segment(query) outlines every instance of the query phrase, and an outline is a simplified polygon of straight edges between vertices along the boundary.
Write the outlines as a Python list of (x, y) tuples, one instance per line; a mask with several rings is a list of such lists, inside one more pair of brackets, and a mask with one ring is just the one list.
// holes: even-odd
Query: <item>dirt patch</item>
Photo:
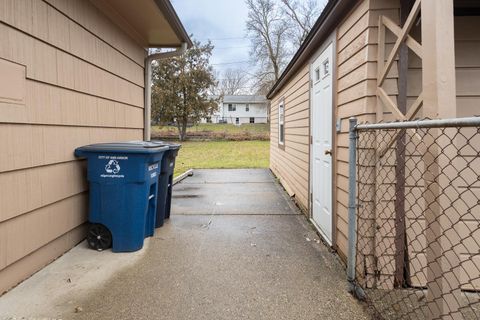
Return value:
[[(269, 132), (252, 132), (248, 131), (242, 132), (229, 132), (207, 131), (200, 131), (196, 132), (189, 132), (187, 139), (192, 140), (201, 140), (205, 141), (216, 140), (239, 141), (257, 140), (266, 141), (270, 139), (270, 135)], [(174, 131), (164, 131), (160, 132), (152, 132), (152, 139), (167, 140), (178, 140), (178, 133)]]
[[(403, 289), (388, 290), (374, 289), (369, 289), (365, 290), (367, 297), (367, 301), (371, 308), (377, 313), (378, 319), (426, 319), (429, 312), (426, 297), (426, 291), (421, 289), (408, 289)], [(480, 300), (476, 293), (463, 292), (461, 298), (460, 302), (463, 319), (471, 320), (480, 318)]]

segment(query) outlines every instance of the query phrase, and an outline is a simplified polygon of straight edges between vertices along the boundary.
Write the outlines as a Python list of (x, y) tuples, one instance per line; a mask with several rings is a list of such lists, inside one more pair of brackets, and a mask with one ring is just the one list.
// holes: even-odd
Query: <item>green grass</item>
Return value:
[(269, 165), (269, 141), (200, 141), (196, 142), (192, 141), (182, 142), (182, 147), (177, 157), (175, 171), (174, 175), (177, 176), (189, 169), (238, 168), (267, 168)]

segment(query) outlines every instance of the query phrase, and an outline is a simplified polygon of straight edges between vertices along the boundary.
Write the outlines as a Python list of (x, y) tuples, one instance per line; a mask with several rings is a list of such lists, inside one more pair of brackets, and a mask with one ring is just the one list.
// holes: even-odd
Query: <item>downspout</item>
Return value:
[(144, 81), (145, 85), (144, 94), (144, 141), (151, 141), (151, 96), (152, 92), (151, 88), (152, 84), (152, 62), (156, 60), (160, 60), (174, 57), (179, 56), (184, 54), (187, 48), (187, 43), (185, 42), (181, 44), (181, 47), (176, 50), (160, 53), (156, 53), (148, 55), (145, 59), (145, 77)]

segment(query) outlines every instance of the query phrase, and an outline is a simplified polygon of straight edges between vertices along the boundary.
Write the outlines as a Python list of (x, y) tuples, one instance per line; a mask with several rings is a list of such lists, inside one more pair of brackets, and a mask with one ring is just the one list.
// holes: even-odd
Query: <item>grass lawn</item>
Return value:
[(267, 168), (269, 165), (269, 141), (190, 141), (182, 142), (182, 147), (177, 157), (175, 171), (174, 175), (176, 176), (190, 169), (229, 168)]

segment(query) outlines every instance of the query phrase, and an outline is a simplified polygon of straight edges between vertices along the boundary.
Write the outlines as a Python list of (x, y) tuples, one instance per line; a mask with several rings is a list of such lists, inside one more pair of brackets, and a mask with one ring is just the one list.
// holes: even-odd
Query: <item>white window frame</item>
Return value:
[[(279, 104), (278, 107), (278, 143), (281, 147), (285, 145), (285, 104), (283, 99)], [(283, 131), (282, 129), (283, 126)]]
[(228, 111), (231, 112), (235, 112), (236, 110), (236, 104), (228, 104)]
[(246, 104), (245, 111), (248, 112), (250, 111), (250, 107), (249, 104)]

